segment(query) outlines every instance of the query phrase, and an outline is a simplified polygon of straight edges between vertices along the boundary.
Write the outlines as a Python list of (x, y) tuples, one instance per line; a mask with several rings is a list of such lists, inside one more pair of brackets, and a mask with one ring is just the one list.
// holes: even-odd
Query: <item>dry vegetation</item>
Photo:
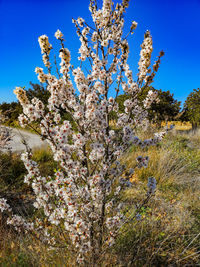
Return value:
[[(150, 159), (148, 168), (138, 169), (131, 178), (134, 183), (133, 188), (129, 189), (123, 197), (126, 199), (129, 211), (133, 214), (134, 219), (131, 222), (124, 226), (120, 233), (116, 244), (109, 254), (103, 255), (102, 262), (99, 266), (197, 266), (200, 262), (200, 207), (199, 203), (200, 183), (200, 131), (195, 132), (181, 131), (179, 127), (166, 137), (160, 146), (151, 147), (148, 152)], [(11, 228), (5, 225), (4, 218), (0, 217), (0, 260), (1, 266), (76, 266), (72, 255), (65, 249), (52, 250), (43, 244), (35, 237), (17, 233)], [(6, 187), (7, 193), (15, 191), (22, 192), (20, 196), (16, 195), (13, 201), (15, 205), (19, 198), (26, 199), (25, 192), (29, 192), (28, 187), (22, 187), (22, 178), (25, 171), (23, 165), (16, 155), (12, 155), (14, 160), (10, 161), (10, 165), (1, 177), (1, 193)], [(141, 215), (136, 218), (135, 202), (139, 200), (143, 201), (146, 190), (147, 178), (153, 175), (157, 181), (157, 190), (155, 196), (151, 198), (149, 202), (144, 204), (142, 208), (136, 211)], [(51, 152), (43, 149), (35, 151), (34, 156), (40, 163), (41, 170), (43, 170), (43, 174), (50, 174), (56, 166), (53, 164)], [(136, 155), (147, 155), (146, 151), (137, 150), (139, 148), (132, 147), (122, 160), (128, 163), (128, 167), (134, 166)], [(27, 207), (27, 211), (21, 211), (26, 216), (33, 216), (31, 210)], [(14, 177), (13, 171), (18, 165), (18, 177)], [(5, 180), (12, 176), (11, 183)], [(7, 155), (1, 155), (1, 162), (5, 156)], [(31, 198), (31, 192), (28, 197)]]
[[(184, 122), (180, 121), (171, 121), (169, 122), (168, 123), (168, 124), (172, 124), (175, 125), (175, 129), (178, 130), (182, 131), (191, 130), (192, 128), (192, 124), (188, 121), (182, 121)], [(167, 123), (163, 122), (162, 121), (161, 126), (165, 126), (166, 124)]]

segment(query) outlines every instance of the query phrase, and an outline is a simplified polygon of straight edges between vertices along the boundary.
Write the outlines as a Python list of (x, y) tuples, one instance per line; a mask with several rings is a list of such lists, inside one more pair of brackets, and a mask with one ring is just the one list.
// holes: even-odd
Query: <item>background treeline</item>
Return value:
[[(158, 101), (153, 102), (149, 111), (149, 118), (150, 122), (156, 124), (159, 128), (162, 122), (175, 121), (189, 122), (192, 124), (192, 128), (195, 129), (199, 126), (200, 122), (200, 89), (194, 89), (188, 96), (182, 107), (181, 106), (181, 102), (175, 99), (173, 94), (169, 91), (158, 90), (152, 87), (145, 87), (141, 92), (139, 97), (139, 101), (141, 104), (146, 97), (149, 90), (157, 91), (158, 95)], [(15, 127), (18, 126), (18, 117), (22, 112), (22, 108), (18, 101), (9, 103), (3, 102), (0, 106), (0, 115), (4, 120), (4, 124)], [(35, 84), (30, 81), (30, 87), (27, 91), (27, 95), (30, 100), (34, 97), (36, 97), (42, 100), (44, 104), (48, 103), (49, 92), (45, 89), (47, 88), (41, 84)], [(123, 103), (129, 97), (125, 94), (117, 96), (117, 101), (119, 105), (119, 110), (124, 113), (124, 108)], [(112, 112), (112, 119), (115, 120), (115, 112)], [(63, 113), (64, 117), (69, 116)]]

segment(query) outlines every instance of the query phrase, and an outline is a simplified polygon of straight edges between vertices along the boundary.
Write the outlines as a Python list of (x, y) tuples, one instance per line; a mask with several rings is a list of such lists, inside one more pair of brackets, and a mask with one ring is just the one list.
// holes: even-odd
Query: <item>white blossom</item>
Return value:
[(62, 39), (63, 36), (62, 32), (58, 29), (55, 34), (56, 39)]

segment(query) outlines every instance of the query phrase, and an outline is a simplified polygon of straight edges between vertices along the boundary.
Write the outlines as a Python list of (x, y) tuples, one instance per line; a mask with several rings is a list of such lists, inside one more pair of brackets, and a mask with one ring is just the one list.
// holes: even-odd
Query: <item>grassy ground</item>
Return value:
[[(147, 178), (153, 176), (157, 179), (157, 189), (154, 197), (139, 211), (140, 215), (140, 219), (134, 220), (129, 224), (123, 227), (115, 246), (104, 258), (104, 261), (101, 266), (200, 266), (200, 207), (199, 203), (200, 183), (200, 131), (194, 132), (177, 130), (169, 134), (163, 141), (162, 144), (151, 148), (146, 152), (133, 146), (124, 156), (122, 160), (130, 167), (135, 166), (135, 159), (137, 155), (150, 155), (149, 168), (136, 170), (132, 177), (133, 187), (127, 191), (123, 197), (132, 213), (136, 212), (134, 202), (143, 201), (146, 191)], [(10, 228), (6, 227), (0, 218), (0, 266), (74, 266), (74, 262), (66, 250), (53, 251), (49, 249), (30, 236), (18, 235)], [(16, 190), (20, 191), (22, 184), (22, 178), (25, 172), (23, 165), (17, 156), (13, 155), (13, 159), (10, 163), (9, 173), (1, 181), (1, 190), (7, 186), (8, 191)], [(39, 161), (43, 175), (47, 175), (51, 173), (55, 167), (50, 151), (42, 150), (37, 150), (34, 155), (35, 160)], [(12, 180), (11, 187), (8, 187), (8, 180)], [(29, 190), (25, 186), (23, 190)], [(148, 137), (141, 134), (144, 137)]]
[[(126, 196), (129, 201), (139, 199), (148, 177), (154, 176), (158, 182), (155, 196), (141, 212), (142, 218), (141, 222), (135, 222), (134, 228), (127, 229), (126, 233), (119, 238), (117, 251), (121, 256), (121, 263), (125, 257), (132, 266), (178, 266), (190, 264), (192, 267), (200, 263), (199, 257), (200, 249), (199, 243), (200, 241), (200, 207), (199, 203), (200, 183), (200, 132), (193, 133), (178, 133), (175, 131), (164, 140), (162, 146), (152, 147), (149, 151), (150, 160), (148, 168), (137, 170), (132, 178), (136, 186), (128, 191)], [(124, 160), (130, 167), (133, 163), (133, 154), (139, 155), (147, 153), (132, 148), (127, 155), (124, 155)]]

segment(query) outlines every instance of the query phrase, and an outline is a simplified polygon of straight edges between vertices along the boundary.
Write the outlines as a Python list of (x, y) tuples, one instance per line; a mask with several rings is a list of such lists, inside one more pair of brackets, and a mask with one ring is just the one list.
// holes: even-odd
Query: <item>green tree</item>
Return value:
[(30, 84), (32, 88), (29, 88), (27, 91), (27, 96), (29, 99), (30, 100), (34, 98), (35, 97), (39, 99), (46, 105), (48, 104), (48, 99), (50, 95), (50, 94), (46, 87), (45, 87), (41, 84), (34, 83), (30, 82)]
[[(180, 109), (181, 102), (176, 100), (173, 94), (169, 92), (171, 91), (166, 91), (158, 90), (152, 87), (144, 87), (139, 95), (138, 99), (141, 105), (147, 96), (149, 90), (156, 91), (157, 91), (158, 95), (158, 99), (152, 103), (151, 107), (149, 110), (149, 120), (152, 122), (157, 123), (159, 127), (160, 126), (162, 121), (176, 120), (181, 108)], [(123, 102), (129, 97), (125, 94), (122, 95), (119, 95), (116, 100), (119, 106), (119, 110), (120, 112), (124, 112), (124, 107)], [(113, 111), (113, 118), (115, 117)]]
[(153, 102), (149, 111), (149, 120), (157, 122), (160, 126), (161, 121), (165, 121), (176, 120), (176, 118), (180, 111), (181, 107), (180, 108), (181, 102), (176, 100), (174, 97), (174, 96), (169, 90), (167, 91), (163, 91), (160, 89), (161, 90), (156, 90), (158, 93), (158, 101), (155, 101)]
[(197, 127), (200, 123), (200, 88), (196, 88), (198, 89), (194, 89), (188, 96), (184, 104), (184, 112), (185, 110), (184, 117), (187, 118), (192, 124), (192, 128), (194, 129), (198, 128)]
[(0, 111), (2, 115), (4, 118), (4, 123), (9, 126), (14, 126), (15, 122), (18, 121), (18, 117), (22, 112), (22, 108), (19, 102), (13, 102), (9, 103), (3, 102), (0, 106)]

